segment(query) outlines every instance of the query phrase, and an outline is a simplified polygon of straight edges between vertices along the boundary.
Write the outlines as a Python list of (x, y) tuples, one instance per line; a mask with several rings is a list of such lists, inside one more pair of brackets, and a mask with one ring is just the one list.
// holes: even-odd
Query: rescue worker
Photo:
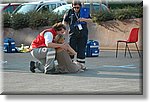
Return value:
[[(68, 13), (64, 15), (64, 17), (63, 21), (66, 26), (70, 25), (69, 26), (70, 29), (69, 34), (70, 37), (69, 42), (70, 46), (77, 52), (77, 62), (79, 62), (83, 65), (85, 66), (85, 50), (88, 38), (88, 31), (87, 24), (88, 22), (92, 22), (90, 15), (90, 13), (88, 18), (80, 18), (80, 10), (82, 6), (80, 1), (74, 1), (72, 4), (72, 9), (71, 9), (67, 12)], [(72, 60), (74, 56), (71, 56)], [(85, 68), (86, 70), (86, 67)]]
[(55, 48), (61, 48), (65, 50), (66, 48), (67, 50), (67, 45), (63, 44), (54, 43), (54, 39), (57, 34), (62, 34), (64, 33), (66, 29), (65, 25), (64, 25), (61, 23), (57, 23), (53, 25), (52, 28), (46, 29), (39, 34), (38, 35), (33, 41), (31, 44), (31, 55), (40, 61), (38, 62), (31, 61), (30, 64), (30, 71), (34, 73), (36, 68), (37, 68), (41, 71), (46, 74), (52, 73), (56, 73), (54, 72), (56, 71), (54, 62), (55, 58)]

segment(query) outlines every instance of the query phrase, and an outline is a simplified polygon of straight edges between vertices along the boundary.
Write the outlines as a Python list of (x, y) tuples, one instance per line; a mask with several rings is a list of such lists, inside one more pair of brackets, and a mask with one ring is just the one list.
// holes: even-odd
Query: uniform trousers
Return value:
[(46, 73), (46, 72), (55, 68), (55, 62), (54, 64), (55, 56), (55, 49), (51, 48), (48, 48), (45, 47), (41, 48), (36, 48), (31, 51), (31, 55), (34, 57), (38, 60), (39, 60), (40, 63), (36, 63), (36, 66), (34, 67), (36, 67), (41, 71)]

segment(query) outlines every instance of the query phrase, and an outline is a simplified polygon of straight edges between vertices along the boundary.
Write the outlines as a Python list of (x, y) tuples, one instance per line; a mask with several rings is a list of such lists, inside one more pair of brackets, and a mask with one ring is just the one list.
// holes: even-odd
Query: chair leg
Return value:
[(119, 42), (117, 42), (116, 54), (116, 58), (117, 58), (118, 50), (118, 46)]
[(124, 57), (126, 57), (126, 54), (127, 44), (126, 42), (125, 51)]
[(127, 44), (128, 49), (130, 56), (130, 58), (132, 58), (129, 47), (128, 46)]
[(140, 57), (141, 57), (137, 44), (135, 43), (139, 56)]

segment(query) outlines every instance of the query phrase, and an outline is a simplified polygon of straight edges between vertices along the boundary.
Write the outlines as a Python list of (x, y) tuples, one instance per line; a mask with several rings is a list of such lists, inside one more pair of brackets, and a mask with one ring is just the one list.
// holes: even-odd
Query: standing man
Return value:
[(31, 44), (31, 55), (40, 61), (38, 62), (31, 61), (30, 64), (30, 71), (34, 73), (36, 68), (38, 68), (38, 69), (46, 74), (50, 73), (54, 73), (56, 71), (54, 62), (55, 58), (55, 48), (61, 48), (65, 50), (66, 48), (67, 50), (67, 45), (64, 44), (60, 44), (54, 43), (54, 39), (57, 34), (63, 34), (65, 31), (66, 30), (65, 25), (64, 25), (61, 23), (56, 23), (56, 24), (52, 26), (52, 28), (47, 29), (43, 31), (35, 38)]
[[(90, 15), (89, 16), (88, 18), (80, 18), (80, 10), (82, 6), (80, 1), (74, 1), (72, 4), (72, 9), (69, 10), (67, 14), (65, 14), (63, 21), (66, 26), (69, 25), (70, 29), (69, 33), (70, 37), (70, 42), (69, 40), (70, 45), (77, 53), (77, 62), (79, 62), (83, 65), (85, 66), (85, 50), (88, 38), (88, 33), (87, 22), (92, 22)], [(75, 56), (71, 56), (72, 58)], [(86, 70), (86, 67), (85, 68)]]

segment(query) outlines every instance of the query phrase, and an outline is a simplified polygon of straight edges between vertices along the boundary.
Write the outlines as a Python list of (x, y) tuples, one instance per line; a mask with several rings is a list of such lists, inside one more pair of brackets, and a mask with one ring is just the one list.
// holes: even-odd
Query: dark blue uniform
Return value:
[[(79, 14), (75, 13), (71, 8), (71, 11), (70, 9), (64, 19), (64, 21), (68, 23), (70, 27), (70, 32), (69, 30), (70, 38), (70, 45), (77, 53), (77, 61), (81, 63), (85, 63), (85, 50), (88, 38), (88, 34), (87, 23), (85, 22), (80, 22), (76, 20), (79, 18), (80, 18), (80, 14), (78, 13)], [(83, 29), (81, 30), (79, 30), (78, 25), (79, 24), (81, 24)], [(90, 19), (90, 14), (89, 17)]]

